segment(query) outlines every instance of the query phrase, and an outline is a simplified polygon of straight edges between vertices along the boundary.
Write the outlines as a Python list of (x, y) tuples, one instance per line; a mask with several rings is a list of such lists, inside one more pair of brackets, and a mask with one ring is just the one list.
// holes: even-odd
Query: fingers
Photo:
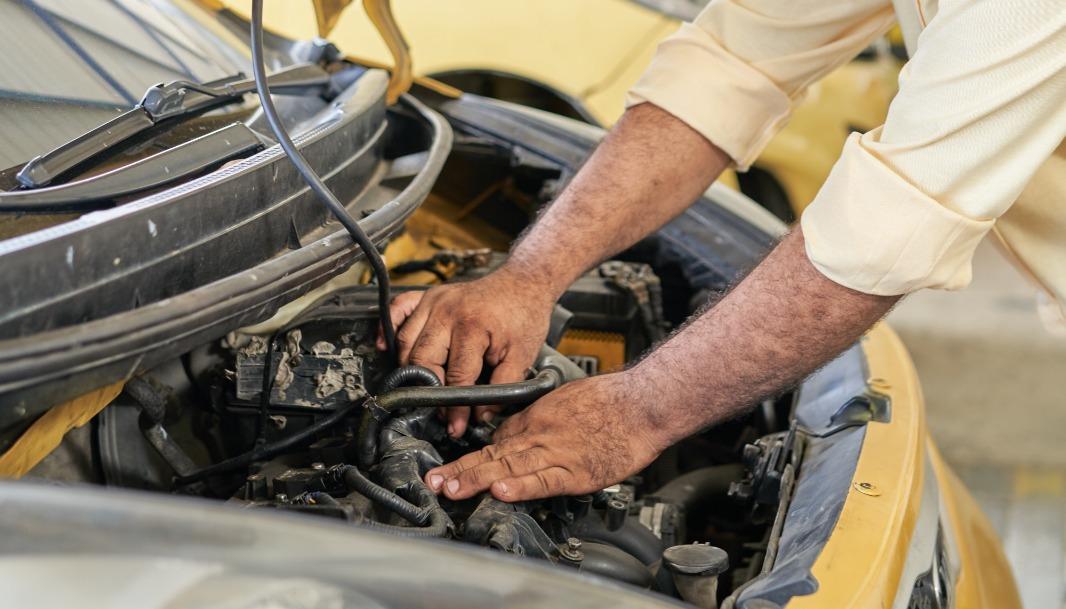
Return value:
[[(527, 367), (517, 360), (518, 359), (513, 357), (501, 362), (494, 368), (490, 378), (490, 384), (512, 383), (525, 380), (527, 373)], [(475, 420), (488, 422), (492, 420), (496, 414), (502, 410), (502, 406), (491, 405), (487, 406), (479, 406), (474, 409)]]
[[(396, 296), (389, 305), (390, 318), (394, 328), (399, 328), (410, 315), (414, 312), (426, 292), (420, 291), (402, 293)], [(379, 328), (378, 337), (376, 343), (377, 349), (383, 351), (387, 349), (385, 342), (384, 333), (379, 323)]]
[(497, 481), (522, 477), (553, 467), (547, 460), (548, 452), (537, 446), (525, 448), (513, 443), (488, 446), (477, 453), (472, 453), (453, 463), (427, 473), (427, 483), (432, 488), (439, 489), (448, 497), (455, 500), (465, 499), (489, 489)]
[(494, 405), (490, 406), (477, 406), (474, 410), (474, 420), (486, 422), (490, 421), (502, 410), (502, 406), (497, 406)]
[(460, 325), (452, 331), (448, 356), (446, 378), (446, 384), (460, 386), (473, 385), (480, 375), (482, 370), (485, 353), (489, 345), (488, 337), (484, 332), (472, 331), (467, 327)]
[(471, 408), (465, 407), (451, 407), (446, 410), (447, 431), (449, 436), (453, 438), (460, 438), (465, 432), (470, 415)]
[(516, 361), (518, 358), (508, 358), (498, 364), (494, 369), (490, 378), (490, 384), (510, 383), (525, 380), (527, 373), (528, 366), (521, 362)]
[[(441, 322), (430, 319), (424, 325), (420, 334), (407, 355), (407, 364), (419, 365), (431, 369), (440, 379), (445, 380), (444, 365), (447, 361), (450, 345), (450, 335)], [(418, 310), (411, 316), (413, 321), (418, 314)], [(401, 348), (401, 362), (404, 361)]]
[(431, 301), (423, 299), (399, 328), (396, 335), (399, 362), (403, 365), (410, 364), (410, 355), (422, 338), (423, 331), (429, 320), (432, 308)]
[(574, 494), (573, 486), (574, 477), (569, 470), (559, 466), (551, 466), (526, 475), (498, 480), (491, 485), (491, 493), (496, 499), (507, 502), (523, 501), (565, 495)]
[(521, 451), (531, 447), (524, 442), (511, 442), (489, 445), (478, 451), (466, 454), (452, 462), (430, 470), (426, 475), (424, 479), (427, 485), (436, 492), (440, 492), (444, 488), (443, 483), (453, 480), (465, 471), (471, 470), (500, 458), (507, 454)]

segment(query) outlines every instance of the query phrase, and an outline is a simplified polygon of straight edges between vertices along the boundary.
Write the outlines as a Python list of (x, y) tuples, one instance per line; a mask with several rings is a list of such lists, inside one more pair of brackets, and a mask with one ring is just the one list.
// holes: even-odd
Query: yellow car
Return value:
[[(699, 1), (574, 0), (396, 0), (392, 5), (415, 57), (414, 73), (432, 77), (465, 91), (529, 105), (600, 125), (610, 125), (622, 114), (624, 95), (642, 73), (660, 41), (678, 28), (679, 19), (694, 16)], [(726, 174), (724, 182), (740, 189), (788, 223), (797, 217), (816, 194), (837, 157), (847, 135), (853, 130), (865, 131), (882, 124), (895, 89), (899, 63), (886, 44), (875, 47), (812, 86), (804, 103), (798, 106), (789, 124), (771, 141), (751, 170), (744, 174)], [(390, 55), (363, 11), (347, 10), (336, 22), (329, 38), (345, 50), (376, 61), (387, 61)], [(267, 15), (267, 24), (291, 37), (313, 36), (317, 26), (310, 3), (281, 3)], [(228, 2), (244, 12), (248, 2)]]
[[(911, 360), (893, 333), (882, 325), (782, 398), (756, 405), (746, 416), (679, 442), (638, 476), (593, 494), (508, 505), (485, 496), (461, 503), (440, 500), (421, 483), (427, 467), (487, 445), (493, 428), (480, 423), (452, 441), (435, 413), (457, 388), (402, 385), (438, 383), (376, 351), (377, 288), (366, 286), (361, 255), (315, 200), (271, 138), (242, 69), (247, 68), (247, 21), (210, 0), (154, 2), (128, 14), (107, 0), (85, 0), (72, 15), (12, 2), (3, 17), (20, 24), (21, 36), (0, 41), (7, 53), (32, 52), (43, 60), (68, 57), (77, 40), (56, 37), (54, 27), (94, 31), (85, 61), (54, 62), (55, 76), (36, 80), (14, 72), (0, 74), (3, 88), (22, 92), (0, 105), (18, 127), (0, 147), (10, 169), (0, 172), (0, 220), (19, 236), (0, 239), (5, 310), (0, 319), (0, 476), (49, 480), (50, 484), (0, 482), (0, 586), (10, 606), (163, 609), (266, 606), (419, 608), (596, 607), (763, 609), (778, 607), (1020, 609), (1017, 592), (995, 535), (969, 495), (939, 457), (925, 429), (924, 406)], [(408, 95), (404, 62), (389, 75), (344, 57), (327, 43), (268, 36), (272, 86), (298, 145), (375, 242), (383, 243), (395, 283), (424, 284), (472, 278), (493, 268), (509, 244), (590, 153), (604, 131), (583, 122), (475, 95), (451, 96), (420, 87)], [(625, 254), (593, 270), (567, 290), (532, 379), (506, 389), (517, 409), (559, 384), (626, 363), (759, 260), (785, 226), (742, 194), (715, 184), (680, 217)], [(367, 2), (400, 58), (404, 56), (385, 2)], [(500, 403), (499, 386), (461, 388), (463, 403)]]

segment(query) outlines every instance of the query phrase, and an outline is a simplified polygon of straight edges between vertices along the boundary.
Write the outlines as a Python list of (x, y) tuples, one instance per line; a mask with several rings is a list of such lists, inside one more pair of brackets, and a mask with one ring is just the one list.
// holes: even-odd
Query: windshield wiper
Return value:
[[(49, 152), (32, 159), (18, 172), (16, 179), (23, 188), (40, 188), (89, 161), (109, 151), (112, 147), (149, 130), (162, 122), (181, 117), (196, 115), (215, 107), (234, 102), (255, 90), (254, 80), (238, 75), (202, 84), (183, 81), (157, 85), (148, 89), (139, 104), (130, 110)], [(270, 91), (278, 93), (301, 94), (309, 90), (322, 90), (330, 85), (330, 75), (318, 65), (307, 64), (292, 67), (276, 72), (269, 77)]]
[(146, 158), (93, 177), (62, 185), (38, 189), (0, 192), (0, 212), (49, 212), (96, 209), (110, 206), (117, 197), (153, 189), (212, 168), (224, 162), (265, 148), (268, 142), (242, 123), (235, 123)]

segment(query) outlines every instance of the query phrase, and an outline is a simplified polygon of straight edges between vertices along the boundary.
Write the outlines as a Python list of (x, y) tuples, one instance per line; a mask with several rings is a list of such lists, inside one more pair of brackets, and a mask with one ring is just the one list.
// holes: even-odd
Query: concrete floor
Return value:
[(991, 245), (983, 242), (976, 253), (973, 285), (959, 292), (926, 291), (909, 297), (888, 318), (911, 352), (925, 392), (928, 426), (942, 452), (963, 478), (1001, 534), (1027, 609), (1066, 609), (1066, 559), (1066, 389), (1066, 337), (1051, 335), (1043, 326), (1036, 311), (1033, 287)]

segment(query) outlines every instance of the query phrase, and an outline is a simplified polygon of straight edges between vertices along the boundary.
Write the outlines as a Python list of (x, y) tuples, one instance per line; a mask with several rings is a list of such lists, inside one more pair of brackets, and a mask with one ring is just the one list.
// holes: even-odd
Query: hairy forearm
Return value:
[(678, 215), (699, 196), (729, 164), (728, 156), (683, 122), (653, 104), (642, 104), (628, 110), (563, 192), (514, 248), (503, 270), (521, 277), (527, 283), (555, 298), (583, 273), (599, 262), (635, 243)]
[(824, 277), (806, 258), (802, 231), (797, 228), (750, 274), (713, 307), (705, 311), (626, 374), (637, 395), (655, 396), (647, 402), (650, 426), (658, 429), (662, 443), (671, 444), (702, 428), (740, 414), (745, 407), (787, 389), (849, 346), (894, 305), (900, 297), (867, 295), (839, 285)]

